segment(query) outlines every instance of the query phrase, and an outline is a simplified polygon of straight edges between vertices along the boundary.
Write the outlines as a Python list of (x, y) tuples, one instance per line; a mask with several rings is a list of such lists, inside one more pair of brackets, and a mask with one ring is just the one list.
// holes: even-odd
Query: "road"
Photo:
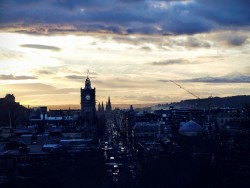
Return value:
[(137, 151), (131, 147), (131, 144), (126, 142), (128, 141), (120, 136), (120, 131), (121, 121), (118, 120), (117, 117), (112, 116), (107, 119), (106, 128), (106, 132), (103, 140), (100, 144), (100, 148), (102, 152), (103, 157), (103, 161), (106, 167), (105, 172), (106, 172), (104, 181), (102, 186), (103, 188), (110, 187), (138, 187), (138, 176), (140, 172), (140, 167), (138, 162)]

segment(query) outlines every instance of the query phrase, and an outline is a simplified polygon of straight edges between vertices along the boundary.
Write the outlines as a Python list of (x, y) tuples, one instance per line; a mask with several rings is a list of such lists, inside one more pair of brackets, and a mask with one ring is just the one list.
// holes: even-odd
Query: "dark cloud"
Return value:
[(66, 76), (66, 78), (76, 80), (85, 80), (86, 78), (86, 76), (73, 75), (70, 75)]
[[(213, 77), (209, 76), (197, 78), (182, 80), (178, 80), (178, 82), (192, 82), (209, 83), (250, 83), (250, 76), (241, 74), (232, 74), (228, 75), (220, 77)], [(169, 82), (169, 80), (166, 80), (162, 79), (164, 80), (159, 80), (157, 81), (164, 82)]]
[(147, 51), (151, 51), (152, 49), (148, 46), (142, 46), (141, 49)]
[[(212, 46), (206, 41), (203, 41), (198, 39), (194, 37), (188, 37), (186, 41), (183, 43), (181, 44), (184, 46), (195, 48), (208, 48)], [(181, 45), (180, 42), (179, 45)]]
[(235, 27), (240, 26), (249, 25), (250, 21), (250, 1), (246, 0), (239, 0), (235, 1), (231, 0), (208, 0), (210, 1), (204, 0), (199, 0), (191, 6), (191, 11), (203, 18), (208, 19), (213, 22), (220, 25), (232, 27), (237, 26)]
[(193, 48), (210, 48), (211, 46), (211, 44), (209, 42), (202, 39), (200, 39), (197, 37), (191, 36), (187, 36), (189, 37), (181, 38), (175, 38), (177, 37), (168, 38), (164, 41), (163, 39), (162, 42), (158, 44), (158, 47), (164, 49), (167, 47), (177, 46), (184, 47), (192, 49)]
[[(231, 0), (199, 0), (193, 1), (183, 0), (133, 0), (83, 0), (46, 0), (42, 1), (30, 0), (2, 0), (0, 4), (0, 27), (3, 29), (11, 29), (20, 32), (25, 32), (39, 34), (47, 34), (71, 32), (99, 32), (125, 34), (137, 33), (150, 34), (192, 34), (212, 31), (218, 29), (229, 29), (249, 26), (250, 22), (250, 1), (244, 0), (239, 0), (235, 1)], [(242, 40), (232, 40), (232, 44), (241, 44)], [(189, 43), (194, 46), (199, 45), (194, 40)]]
[(240, 75), (234, 75), (236, 76), (231, 76), (215, 77), (211, 77), (207, 76), (207, 77), (196, 78), (188, 80), (184, 80), (182, 81), (189, 82), (196, 82), (213, 83), (250, 83), (250, 76)]
[(19, 46), (22, 46), (20, 47), (31, 48), (38, 49), (47, 50), (56, 51), (60, 51), (61, 49), (57, 47), (53, 46), (44, 45), (36, 44), (23, 44)]
[[(74, 80), (78, 80), (83, 81), (86, 79), (86, 74), (81, 73), (84, 75), (68, 75), (64, 77), (66, 78)], [(97, 74), (98, 76), (98, 74), (94, 72), (90, 72), (88, 73), (90, 76), (88, 76), (92, 79), (97, 77), (96, 76)], [(96, 75), (95, 76), (92, 76), (92, 75)]]
[(241, 46), (245, 44), (247, 40), (247, 36), (239, 35), (225, 35), (227, 36), (222, 36), (222, 40), (224, 40), (225, 41), (227, 45), (232, 46)]
[(51, 75), (55, 73), (53, 71), (45, 70), (38, 70), (34, 72), (39, 75)]
[(34, 79), (38, 79), (36, 77), (30, 76), (14, 76), (11, 74), (9, 75), (0, 75), (0, 80), (23, 80)]
[(233, 38), (230, 40), (229, 41), (230, 44), (234, 46), (239, 46), (243, 45), (246, 41), (247, 37), (246, 37), (240, 36), (242, 37), (237, 37)]
[(172, 82), (170, 80), (161, 79), (159, 80), (156, 81), (163, 82)]
[(160, 66), (175, 65), (186, 64), (190, 64), (190, 62), (186, 60), (182, 59), (172, 59), (168, 60), (162, 61), (157, 61), (150, 63), (153, 65)]
[[(118, 35), (112, 35), (111, 39), (118, 43), (123, 43), (131, 45), (140, 47), (142, 50), (149, 51), (153, 49), (154, 47), (165, 51), (166, 50), (171, 50), (172, 47), (183, 47), (187, 49), (200, 48), (208, 48), (212, 47), (212, 42), (206, 41), (209, 40), (203, 37), (199, 37), (199, 35), (194, 36), (190, 36), (190, 35), (184, 37), (180, 36), (181, 37), (173, 36), (157, 36), (153, 35), (149, 36), (141, 35), (131, 37)], [(92, 44), (102, 43), (103, 41), (107, 40), (107, 37), (103, 36), (99, 36), (99, 41)], [(152, 45), (147, 45), (150, 44)]]

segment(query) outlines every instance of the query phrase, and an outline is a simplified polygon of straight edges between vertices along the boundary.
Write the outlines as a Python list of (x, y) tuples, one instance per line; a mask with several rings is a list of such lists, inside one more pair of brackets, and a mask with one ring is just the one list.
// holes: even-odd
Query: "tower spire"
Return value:
[(106, 105), (106, 111), (112, 111), (111, 101), (110, 100), (110, 95), (108, 98), (108, 101)]
[(89, 69), (87, 69), (87, 79), (89, 76)]
[(101, 112), (101, 105), (99, 101), (98, 108), (98, 112)]
[(87, 76), (87, 77), (85, 81), (85, 89), (92, 89), (91, 86), (91, 82), (89, 78), (89, 71), (88, 69)]
[(104, 112), (104, 106), (102, 101), (101, 107), (101, 111)]

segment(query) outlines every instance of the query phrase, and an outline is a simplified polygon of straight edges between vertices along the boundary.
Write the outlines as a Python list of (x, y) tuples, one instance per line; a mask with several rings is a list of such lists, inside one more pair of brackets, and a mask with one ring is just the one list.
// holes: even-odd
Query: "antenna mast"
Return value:
[(183, 87), (179, 84), (178, 84), (172, 80), (168, 80), (173, 83), (179, 87), (187, 92), (198, 99), (200, 99), (200, 97), (191, 92)]

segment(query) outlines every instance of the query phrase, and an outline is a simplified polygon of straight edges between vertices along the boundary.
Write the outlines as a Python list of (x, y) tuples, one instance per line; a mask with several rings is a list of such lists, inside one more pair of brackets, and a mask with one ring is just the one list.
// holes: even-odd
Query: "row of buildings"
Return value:
[[(207, 143), (211, 141), (219, 143), (218, 135), (229, 135), (233, 137), (238, 137), (250, 135), (250, 111), (248, 107), (243, 107), (239, 109), (231, 108), (201, 109), (179, 109), (172, 107), (168, 109), (157, 110), (152, 112), (143, 112), (133, 109), (133, 106), (126, 110), (112, 109), (110, 98), (108, 98), (105, 110), (103, 103), (99, 103), (96, 111), (95, 88), (92, 88), (90, 79), (87, 75), (84, 88), (80, 88), (81, 105), (81, 109), (77, 110), (68, 109), (66, 110), (48, 110), (47, 107), (41, 107), (29, 109), (24, 113), (28, 118), (22, 126), (11, 126), (19, 121), (13, 123), (12, 112), (7, 113), (7, 119), (10, 126), (1, 128), (0, 134), (2, 141), (0, 147), (0, 167), (2, 172), (7, 171), (13, 172), (27, 168), (36, 168), (38, 164), (48, 165), (50, 161), (56, 160), (63, 156), (68, 156), (80, 152), (87, 152), (96, 148), (98, 141), (102, 139), (102, 135), (101, 131), (105, 132), (106, 120), (112, 118), (115, 125), (122, 138), (129, 144), (141, 151), (148, 156), (171, 151), (178, 151), (178, 145), (184, 145), (189, 142), (193, 153), (197, 153), (197, 149), (203, 151), (203, 143)], [(13, 95), (6, 95), (6, 97), (0, 101), (5, 104), (16, 104), (15, 99)], [(210, 158), (214, 152), (210, 152)], [(193, 140), (197, 141), (192, 143)], [(174, 148), (173, 150), (168, 148)]]
[[(67, 160), (73, 156), (80, 155), (84, 153), (95, 152), (97, 143), (100, 136), (99, 130), (103, 130), (105, 126), (105, 121), (102, 120), (106, 113), (110, 113), (112, 109), (110, 98), (108, 99), (105, 110), (103, 104), (98, 106), (98, 110), (96, 110), (96, 89), (91, 87), (91, 82), (88, 76), (87, 76), (84, 87), (80, 89), (80, 104), (81, 108), (77, 110), (70, 109), (64, 110), (48, 110), (47, 106), (43, 106), (32, 108), (23, 108), (20, 104), (15, 102), (15, 97), (11, 94), (7, 94), (5, 98), (0, 99), (0, 107), (1, 112), (0, 131), (0, 174), (22, 174), (23, 171), (27, 170), (31, 172), (32, 170), (49, 165), (53, 162), (63, 160)], [(17, 117), (17, 113), (21, 117), (25, 117), (22, 119)]]

